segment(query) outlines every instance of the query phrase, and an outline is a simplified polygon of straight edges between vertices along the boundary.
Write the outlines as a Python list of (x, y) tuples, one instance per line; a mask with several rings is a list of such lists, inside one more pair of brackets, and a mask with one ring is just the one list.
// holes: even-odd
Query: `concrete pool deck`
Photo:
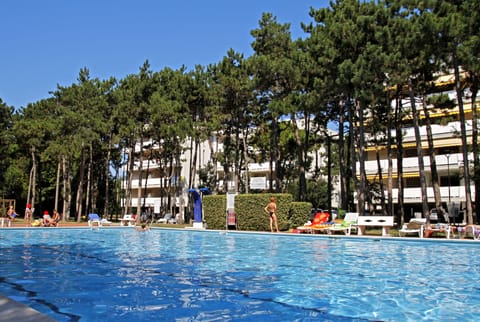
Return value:
[(47, 316), (25, 305), (0, 295), (0, 322), (54, 322), (54, 320)]

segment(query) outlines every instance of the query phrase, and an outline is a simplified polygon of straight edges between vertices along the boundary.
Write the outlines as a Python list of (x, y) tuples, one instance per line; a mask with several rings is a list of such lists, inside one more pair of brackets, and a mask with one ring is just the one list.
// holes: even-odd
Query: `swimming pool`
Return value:
[(351, 321), (383, 320), (387, 321), (450, 320), (476, 320), (480, 314), (480, 243), (430, 242), (425, 241), (351, 238), (330, 238), (311, 236), (272, 234), (254, 234), (223, 232), (155, 229), (145, 233), (135, 231), (130, 228), (95, 229), (50, 229), (0, 230), (1, 271), (0, 276), (0, 293), (26, 304), (59, 321), (229, 321), (290, 321), (294, 320)]

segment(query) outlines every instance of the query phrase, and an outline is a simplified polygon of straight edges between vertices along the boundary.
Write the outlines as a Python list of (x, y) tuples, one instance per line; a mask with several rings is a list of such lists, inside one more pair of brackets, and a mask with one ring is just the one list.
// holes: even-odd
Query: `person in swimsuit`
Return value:
[(277, 206), (275, 202), (275, 198), (273, 196), (270, 198), (270, 202), (265, 206), (264, 211), (268, 213), (270, 218), (270, 224), (271, 232), (273, 232), (273, 223), (275, 224), (276, 232), (279, 232), (277, 218)]
[(15, 211), (13, 206), (9, 206), (7, 213), (8, 219), (12, 224), (14, 222), (17, 215)]
[(25, 218), (25, 223), (28, 227), (30, 225), (32, 217), (32, 208), (30, 203), (29, 202), (26, 206), (25, 215), (24, 220)]

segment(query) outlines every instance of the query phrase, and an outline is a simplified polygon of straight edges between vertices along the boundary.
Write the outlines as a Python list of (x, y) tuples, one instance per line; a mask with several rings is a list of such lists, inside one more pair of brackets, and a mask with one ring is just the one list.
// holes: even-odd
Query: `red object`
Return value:
[(46, 209), (43, 214), (45, 215), (49, 215), (49, 213)]
[(316, 225), (325, 223), (327, 222), (329, 217), (329, 213), (327, 212), (317, 212), (314, 217), (312, 224), (312, 225)]
[(30, 209), (31, 208), (31, 204), (29, 203), (27, 203), (26, 208)]
[(235, 226), (236, 224), (236, 216), (235, 212), (228, 212), (227, 220), (227, 224), (230, 226)]

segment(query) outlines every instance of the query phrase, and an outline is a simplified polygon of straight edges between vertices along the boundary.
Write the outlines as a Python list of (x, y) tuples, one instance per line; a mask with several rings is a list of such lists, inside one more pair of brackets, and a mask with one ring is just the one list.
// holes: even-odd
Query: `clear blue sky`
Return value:
[(57, 85), (68, 86), (76, 82), (81, 67), (89, 68), (91, 78), (106, 79), (113, 76), (118, 79), (138, 72), (140, 66), (148, 59), (154, 72), (167, 67), (177, 69), (184, 64), (190, 71), (197, 64), (204, 66), (219, 62), (230, 48), (249, 57), (252, 53), (250, 44), (253, 40), (250, 31), (257, 28), (262, 12), (269, 12), (276, 16), (279, 23), (290, 23), (293, 39), (305, 36), (300, 27), (301, 22), (309, 23), (313, 20), (308, 15), (310, 7), (319, 8), (329, 6), (328, 0), (245, 0), (239, 1), (217, 0), (50, 0), (0, 0), (0, 81), (0, 98), (8, 105), (17, 108), (50, 96), (49, 92), (56, 89)]

